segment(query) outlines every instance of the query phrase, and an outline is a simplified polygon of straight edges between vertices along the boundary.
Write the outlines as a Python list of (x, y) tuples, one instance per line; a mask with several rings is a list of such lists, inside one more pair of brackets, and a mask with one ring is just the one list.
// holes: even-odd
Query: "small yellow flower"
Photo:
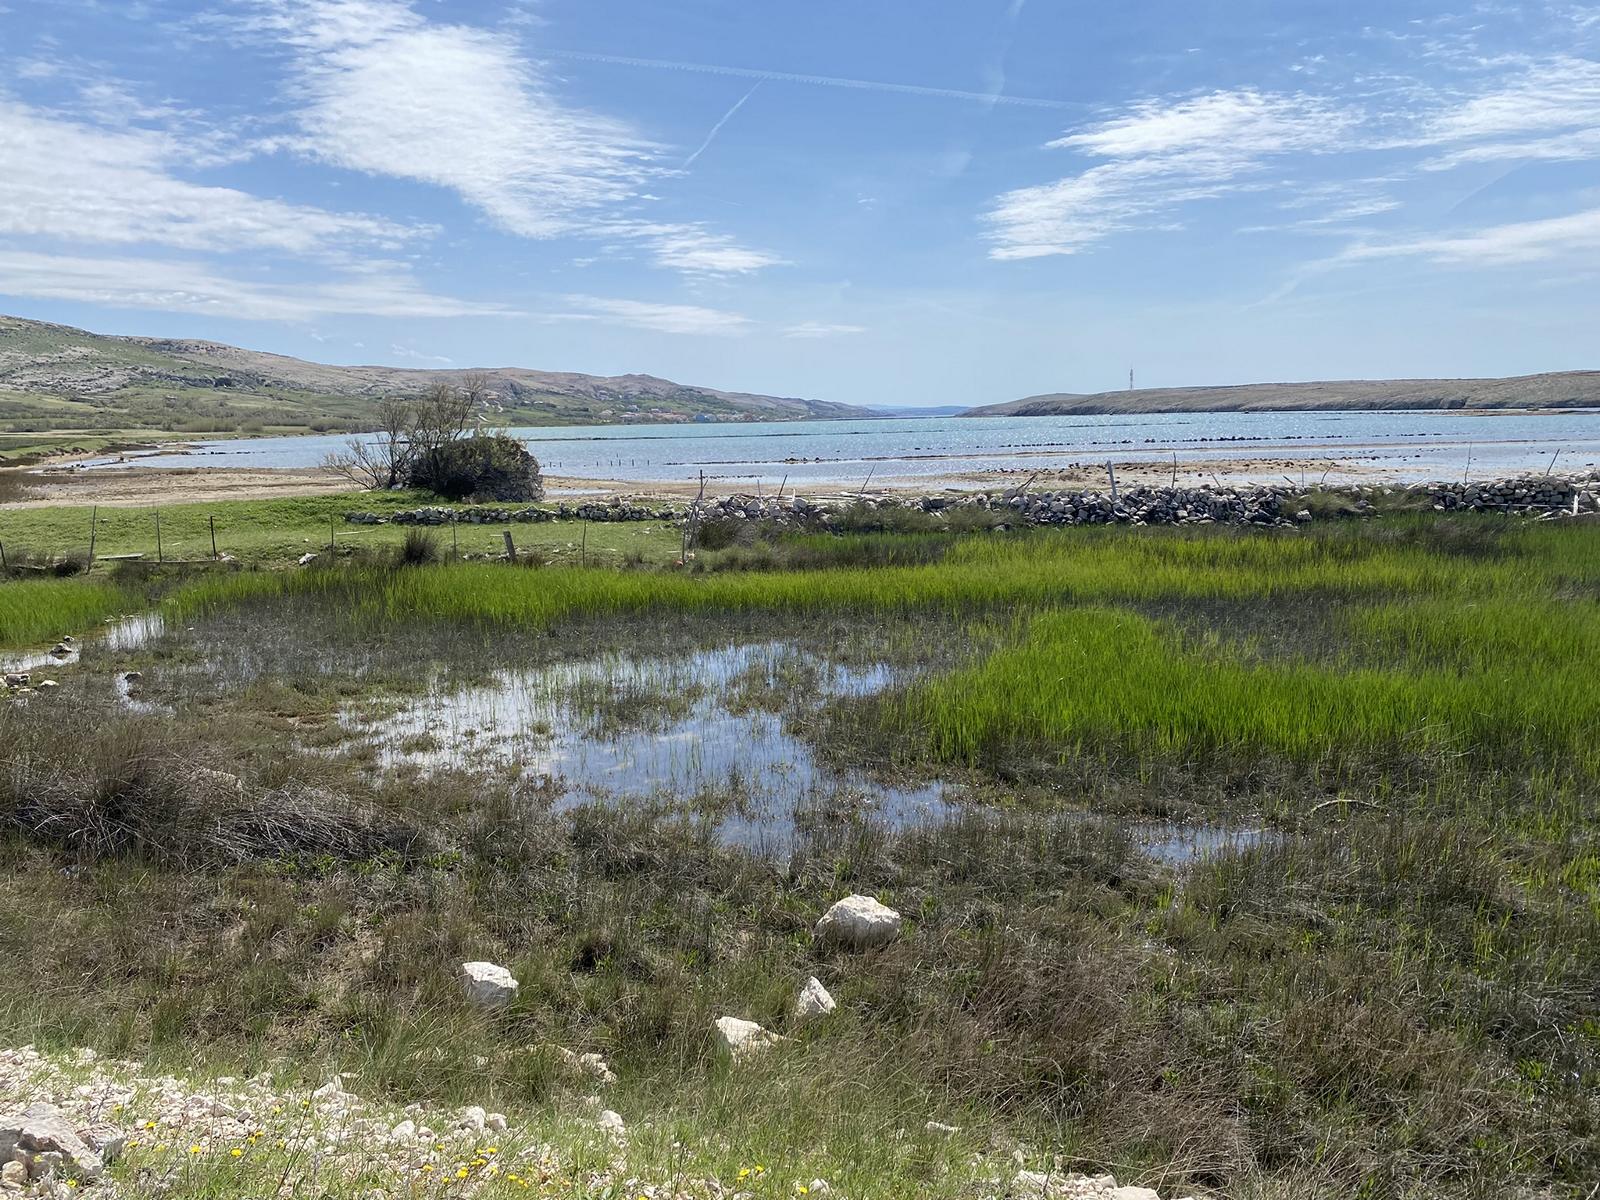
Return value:
[(147, 1120), (142, 1127), (146, 1130), (152, 1130), (156, 1128), (156, 1122), (152, 1120)]
[(469, 1173), (467, 1168), (463, 1167), (457, 1171), (456, 1176), (459, 1179), (467, 1178)]
[(192, 1155), (199, 1155), (202, 1151), (202, 1147), (197, 1144), (189, 1146), (189, 1153)]
[(243, 1154), (243, 1150), (239, 1148), (235, 1148), (230, 1151), (231, 1157), (236, 1158), (240, 1158)]

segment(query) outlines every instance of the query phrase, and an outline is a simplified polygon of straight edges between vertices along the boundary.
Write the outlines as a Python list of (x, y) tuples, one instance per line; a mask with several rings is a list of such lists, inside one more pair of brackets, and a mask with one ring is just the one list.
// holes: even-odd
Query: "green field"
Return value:
[[(761, 1197), (793, 1197), (818, 1177), (848, 1197), (1002, 1196), (1018, 1168), (1109, 1172), (1172, 1197), (1583, 1198), (1600, 1170), (1600, 682), (1600, 529), (1465, 515), (1393, 517), (1282, 530), (1117, 529), (802, 537), (757, 531), (676, 567), (676, 531), (589, 527), (599, 565), (402, 564), (387, 543), (294, 570), (176, 569), (0, 585), (0, 641), (84, 630), (131, 597), (166, 614), (167, 636), (123, 651), (89, 649), (50, 696), (0, 706), (1, 957), (21, 959), (47, 923), (53, 951), (0, 981), (0, 1044), (84, 1047), (203, 1075), (267, 1070), (294, 1087), (345, 1069), (361, 1094), (396, 1103), (480, 1103), (584, 1156), (626, 1164), (591, 1192), (564, 1175), (535, 1195), (663, 1195), (682, 1171)], [(897, 942), (860, 955), (813, 946), (811, 923), (846, 892), (873, 894), (907, 918)], [(600, 1097), (638, 1131), (620, 1152), (586, 1136), (585, 1083), (562, 1068), (555, 1046), (603, 1052), (620, 1079)], [(338, 499), (231, 508), (230, 531), (260, 515), (256, 561), (281, 564)], [(309, 1169), (268, 1152), (189, 1169), (171, 1195), (207, 1197)], [(507, 1010), (472, 1009), (453, 976), (456, 963), (485, 958), (508, 965), (523, 985)], [(725, 1013), (755, 1020), (791, 1039), (744, 1065), (715, 1050), (710, 1022)], [(813, 974), (835, 995), (838, 1012), (804, 1026), (791, 1013), (797, 984)], [(674, 773), (652, 790), (614, 782), (659, 751)], [(891, 798), (941, 787), (938, 816), (902, 820)], [(570, 735), (584, 753), (547, 764), (542, 749)], [(133, 708), (112, 685), (128, 669), (143, 673)], [(48, 509), (45, 527), (69, 534), (80, 514)], [(570, 542), (572, 529), (540, 524), (516, 532)], [(715, 666), (747, 647), (768, 648), (738, 670)], [(317, 1179), (316, 1188), (344, 1200), (357, 1186)], [(776, 770), (762, 747), (783, 731)]]
[[(343, 514), (354, 510), (384, 514), (434, 503), (431, 495), (353, 493), (257, 501), (230, 501), (145, 508), (70, 506), (0, 509), (0, 541), (9, 556), (49, 558), (88, 554), (92, 522), (96, 557), (141, 554), (149, 560), (210, 560), (214, 527), (217, 551), (250, 566), (290, 566), (305, 553), (326, 553), (331, 541), (337, 553), (385, 553), (404, 541), (405, 527), (346, 524)], [(556, 561), (581, 560), (615, 563), (627, 558), (663, 563), (681, 553), (681, 534), (661, 523), (589, 523), (566, 521), (509, 526), (517, 545)], [(459, 525), (454, 541), (450, 527), (434, 530), (442, 549), (466, 556), (504, 553), (503, 526)]]

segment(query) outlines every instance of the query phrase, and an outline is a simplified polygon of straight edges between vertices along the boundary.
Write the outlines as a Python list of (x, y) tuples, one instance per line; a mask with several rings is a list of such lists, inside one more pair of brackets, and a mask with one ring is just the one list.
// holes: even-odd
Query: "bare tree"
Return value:
[[(461, 447), (456, 446), (472, 428), (475, 415), (487, 408), (491, 394), (488, 376), (476, 372), (463, 377), (459, 387), (440, 381), (416, 398), (387, 397), (377, 405), (377, 430), (371, 435), (350, 439), (344, 452), (327, 456), (323, 464), (364, 488), (374, 490), (411, 486), (433, 487), (461, 475)], [(510, 438), (486, 435), (480, 420), (472, 445), (483, 453), (478, 470), (494, 469), (500, 476), (534, 478), (535, 486), (523, 490), (539, 490), (537, 461)], [(516, 447), (518, 454), (508, 458), (502, 442)]]
[(370, 439), (358, 436), (347, 441), (345, 452), (329, 454), (323, 464), (367, 490), (391, 489), (402, 485), (417, 449), (414, 433), (417, 417), (417, 402), (405, 397), (386, 397), (378, 403), (376, 428)]

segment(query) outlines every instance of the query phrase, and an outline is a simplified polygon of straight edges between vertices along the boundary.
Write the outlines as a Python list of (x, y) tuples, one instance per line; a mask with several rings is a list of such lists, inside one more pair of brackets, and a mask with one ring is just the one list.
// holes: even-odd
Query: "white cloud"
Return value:
[(392, 247), (423, 232), (376, 216), (335, 212), (256, 196), (233, 189), (192, 183), (176, 173), (187, 164), (185, 147), (169, 134), (138, 128), (105, 129), (58, 117), (0, 96), (0, 233), (104, 244), (156, 244), (186, 250), (271, 250), (300, 255), (338, 252), (353, 242)]
[(659, 223), (622, 216), (643, 202), (643, 184), (665, 173), (653, 160), (659, 149), (624, 122), (570, 105), (556, 95), (542, 71), (523, 55), (516, 39), (502, 32), (430, 22), (401, 0), (268, 0), (264, 17), (255, 24), (290, 44), (297, 58), (295, 149), (329, 164), (377, 175), (414, 180), (451, 189), (501, 228), (523, 237), (622, 236), (645, 241), (659, 264), (697, 273), (743, 273), (773, 264), (779, 260), (696, 225)]
[(511, 309), (429, 294), (398, 265), (379, 264), (335, 278), (307, 283), (268, 283), (224, 276), (207, 264), (140, 257), (89, 257), (0, 249), (0, 295), (85, 302), (119, 307), (195, 313), (232, 318), (293, 322), (320, 315), (357, 314), (396, 318), (521, 315)]
[(1321, 152), (1340, 146), (1354, 122), (1353, 116), (1315, 97), (1246, 91), (1223, 91), (1173, 102), (1146, 101), (1125, 115), (1048, 143), (1049, 148), (1072, 150), (1108, 161), (1072, 177), (1001, 194), (987, 215), (994, 259), (1016, 259), (1075, 253), (1117, 232), (1143, 227), (1183, 204), (1221, 195), (1249, 185), (1240, 178), (1259, 170), (1269, 158), (1293, 152)]
[(746, 274), (771, 266), (783, 264), (784, 260), (772, 255), (741, 246), (729, 237), (710, 231), (699, 225), (640, 222), (611, 222), (595, 228), (612, 236), (639, 240), (649, 245), (652, 257), (657, 265), (678, 270), (688, 274)]
[(1526, 65), (1518, 74), (1481, 95), (1443, 109), (1424, 125), (1421, 141), (1434, 145), (1456, 145), (1455, 149), (1424, 165), (1440, 171), (1468, 162), (1528, 159), (1555, 160), (1584, 160), (1600, 154), (1600, 62), (1570, 57), (1560, 57)]
[(1337, 260), (1346, 263), (1401, 257), (1420, 257), (1445, 264), (1510, 265), (1550, 261), (1600, 251), (1600, 209), (1591, 209), (1560, 217), (1506, 224), (1470, 232), (1381, 243), (1362, 243), (1346, 249)]
[(391, 354), (398, 358), (415, 361), (434, 363), (445, 365), (452, 365), (454, 360), (445, 356), (431, 355), (420, 352), (411, 347), (396, 343), (391, 343)]
[(1100, 157), (1133, 160), (1200, 155), (1232, 160), (1299, 149), (1321, 149), (1348, 119), (1320, 100), (1304, 95), (1273, 95), (1251, 90), (1218, 92), (1173, 103), (1149, 101), (1136, 105), (1128, 115), (1048, 143), (1051, 148), (1070, 148)]
[(866, 328), (858, 325), (814, 322), (805, 322), (785, 328), (783, 332), (784, 337), (794, 339), (817, 339), (838, 336), (846, 336), (866, 332)]
[(740, 314), (698, 306), (655, 303), (581, 295), (570, 295), (563, 298), (569, 309), (545, 315), (548, 320), (599, 321), (664, 333), (694, 335), (734, 335), (746, 332), (752, 322)]

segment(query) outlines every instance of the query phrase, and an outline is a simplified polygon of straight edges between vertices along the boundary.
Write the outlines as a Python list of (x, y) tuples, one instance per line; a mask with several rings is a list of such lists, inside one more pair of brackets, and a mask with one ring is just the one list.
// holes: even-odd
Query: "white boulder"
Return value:
[(463, 983), (469, 999), (480, 1007), (495, 1008), (509, 1004), (514, 998), (519, 985), (509, 970), (497, 964), (479, 961), (462, 963), (461, 968)]
[(38, 1103), (19, 1113), (0, 1117), (0, 1161), (18, 1161), (61, 1174), (66, 1178), (85, 1181), (97, 1178), (103, 1171), (103, 1161), (83, 1140), (61, 1110), (50, 1104)]
[(893, 941), (900, 933), (902, 922), (901, 914), (868, 896), (850, 895), (833, 904), (816, 923), (813, 939), (818, 946), (838, 946), (843, 948), (861, 950), (885, 945)]
[(713, 1024), (721, 1045), (729, 1052), (736, 1061), (765, 1050), (783, 1040), (781, 1036), (765, 1029), (756, 1022), (725, 1016), (716, 1019)]
[(816, 977), (810, 977), (798, 995), (795, 1007), (795, 1016), (798, 1021), (805, 1022), (828, 1014), (834, 1011), (837, 1006), (832, 996)]

